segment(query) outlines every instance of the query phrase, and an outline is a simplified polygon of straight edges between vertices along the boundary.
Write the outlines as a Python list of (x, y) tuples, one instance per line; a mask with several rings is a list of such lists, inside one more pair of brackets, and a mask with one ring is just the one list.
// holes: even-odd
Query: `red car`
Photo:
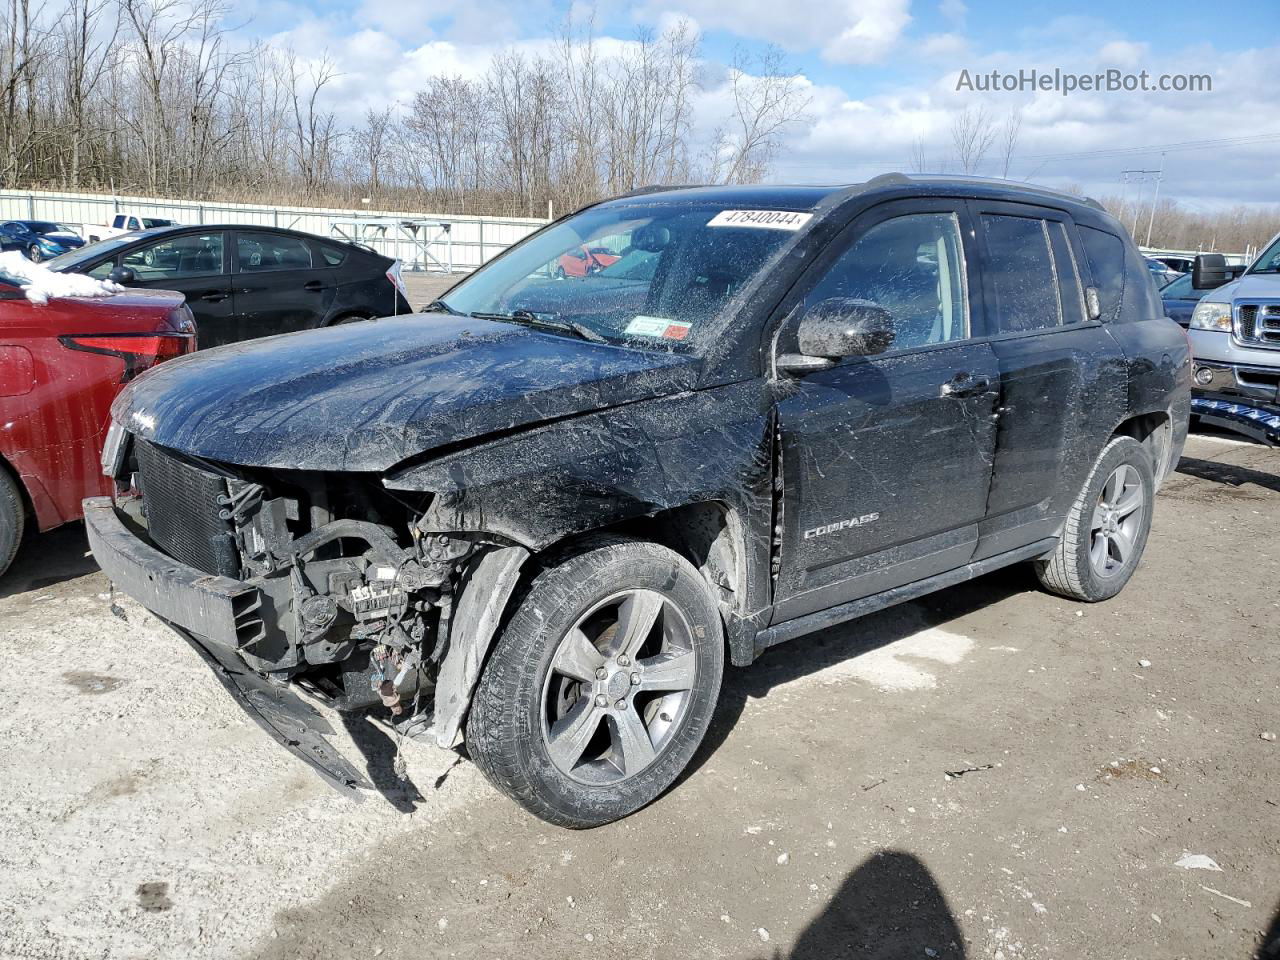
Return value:
[(561, 279), (568, 277), (583, 277), (597, 272), (619, 260), (620, 256), (605, 248), (583, 246), (578, 249), (570, 251), (559, 258), (555, 276)]
[(7, 569), (17, 551), (25, 526), (32, 518), (41, 532), (82, 517), (81, 499), (110, 492), (99, 461), (109, 419), (109, 407), (123, 383), (160, 361), (195, 350), (195, 326), (182, 294), (168, 291), (136, 291), (99, 298), (55, 298), (42, 305), (29, 301), (13, 280), (0, 275), (0, 575)]

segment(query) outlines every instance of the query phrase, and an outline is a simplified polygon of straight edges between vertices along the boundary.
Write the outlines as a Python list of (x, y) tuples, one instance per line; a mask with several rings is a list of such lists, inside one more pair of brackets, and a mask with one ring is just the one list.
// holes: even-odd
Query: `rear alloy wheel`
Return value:
[(0, 577), (5, 573), (15, 556), (23, 536), (25, 521), (25, 513), (23, 501), (17, 485), (2, 463), (0, 465)]
[(1048, 590), (1073, 599), (1094, 602), (1110, 598), (1120, 592), (1134, 572), (1145, 547), (1150, 528), (1154, 494), (1154, 477), (1150, 459), (1142, 445), (1129, 436), (1111, 438), (1069, 512), (1058, 546), (1049, 558), (1036, 562), (1037, 576)]
[(539, 574), (513, 616), (482, 675), (468, 723), (467, 742), (472, 758), (499, 788), (544, 820), (569, 827), (592, 827), (624, 817), (652, 801), (669, 786), (689, 762), (706, 732), (718, 693), (723, 667), (723, 642), (718, 613), (702, 577), (687, 561), (666, 548), (646, 542), (611, 539), (591, 542), (588, 549)]

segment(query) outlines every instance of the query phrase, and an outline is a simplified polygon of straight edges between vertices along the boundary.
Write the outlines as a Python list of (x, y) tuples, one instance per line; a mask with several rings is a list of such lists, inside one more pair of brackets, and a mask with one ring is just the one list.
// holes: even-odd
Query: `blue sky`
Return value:
[[(1022, 126), (1009, 175), (1059, 186), (1079, 186), (1096, 195), (1119, 195), (1124, 189), (1122, 170), (1160, 166), (1160, 144), (1278, 135), (1275, 140), (1166, 152), (1163, 191), (1191, 208), (1280, 202), (1280, 118), (1274, 108), (1280, 39), (1275, 2), (1241, 2), (1218, 8), (1181, 0), (1140, 4), (1077, 0), (1071, 4), (892, 0), (596, 0), (359, 0), (263, 0), (245, 31), (293, 46), (306, 57), (331, 56), (343, 74), (333, 108), (354, 115), (366, 107), (406, 101), (430, 73), (478, 74), (495, 52), (509, 45), (537, 53), (569, 15), (580, 20), (593, 9), (598, 36), (626, 42), (636, 31), (686, 19), (700, 30), (709, 84), (700, 99), (697, 122), (712, 127), (723, 104), (713, 85), (736, 50), (779, 45), (812, 97), (807, 122), (791, 130), (775, 164), (776, 180), (849, 182), (905, 166), (922, 150), (936, 169), (956, 169), (950, 129), (956, 113), (982, 108), (999, 125), (1016, 111)], [(1081, 74), (1104, 70), (1209, 73), (1214, 90), (1203, 93), (986, 93), (955, 91), (958, 72), (1056, 68)], [(1151, 148), (1122, 157), (1078, 155), (1129, 147)], [(998, 175), (1000, 162), (989, 156), (980, 172)]]

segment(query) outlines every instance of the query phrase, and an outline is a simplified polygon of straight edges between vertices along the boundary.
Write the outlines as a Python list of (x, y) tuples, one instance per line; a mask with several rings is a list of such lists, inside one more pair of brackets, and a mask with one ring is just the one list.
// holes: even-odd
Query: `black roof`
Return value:
[(882, 192), (919, 192), (923, 194), (995, 198), (1004, 196), (1025, 201), (1034, 198), (1059, 204), (1083, 205), (1101, 211), (1101, 206), (1094, 200), (1019, 181), (961, 176), (935, 175), (908, 176), (900, 173), (890, 173), (856, 184), (803, 186), (757, 185), (648, 187), (606, 201), (603, 205), (625, 205), (643, 197), (645, 203), (706, 201), (746, 208), (816, 210), (844, 200)]

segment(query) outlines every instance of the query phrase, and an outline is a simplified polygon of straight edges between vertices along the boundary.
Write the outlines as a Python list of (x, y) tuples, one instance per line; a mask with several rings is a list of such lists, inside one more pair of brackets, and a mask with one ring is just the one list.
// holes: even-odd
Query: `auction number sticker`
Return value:
[(708, 227), (745, 227), (791, 231), (799, 230), (812, 219), (812, 214), (799, 212), (775, 210), (725, 210), (716, 214), (708, 223)]
[(641, 315), (636, 315), (623, 331), (628, 335), (658, 337), (675, 340), (684, 340), (689, 334), (691, 327), (690, 323), (665, 318)]

